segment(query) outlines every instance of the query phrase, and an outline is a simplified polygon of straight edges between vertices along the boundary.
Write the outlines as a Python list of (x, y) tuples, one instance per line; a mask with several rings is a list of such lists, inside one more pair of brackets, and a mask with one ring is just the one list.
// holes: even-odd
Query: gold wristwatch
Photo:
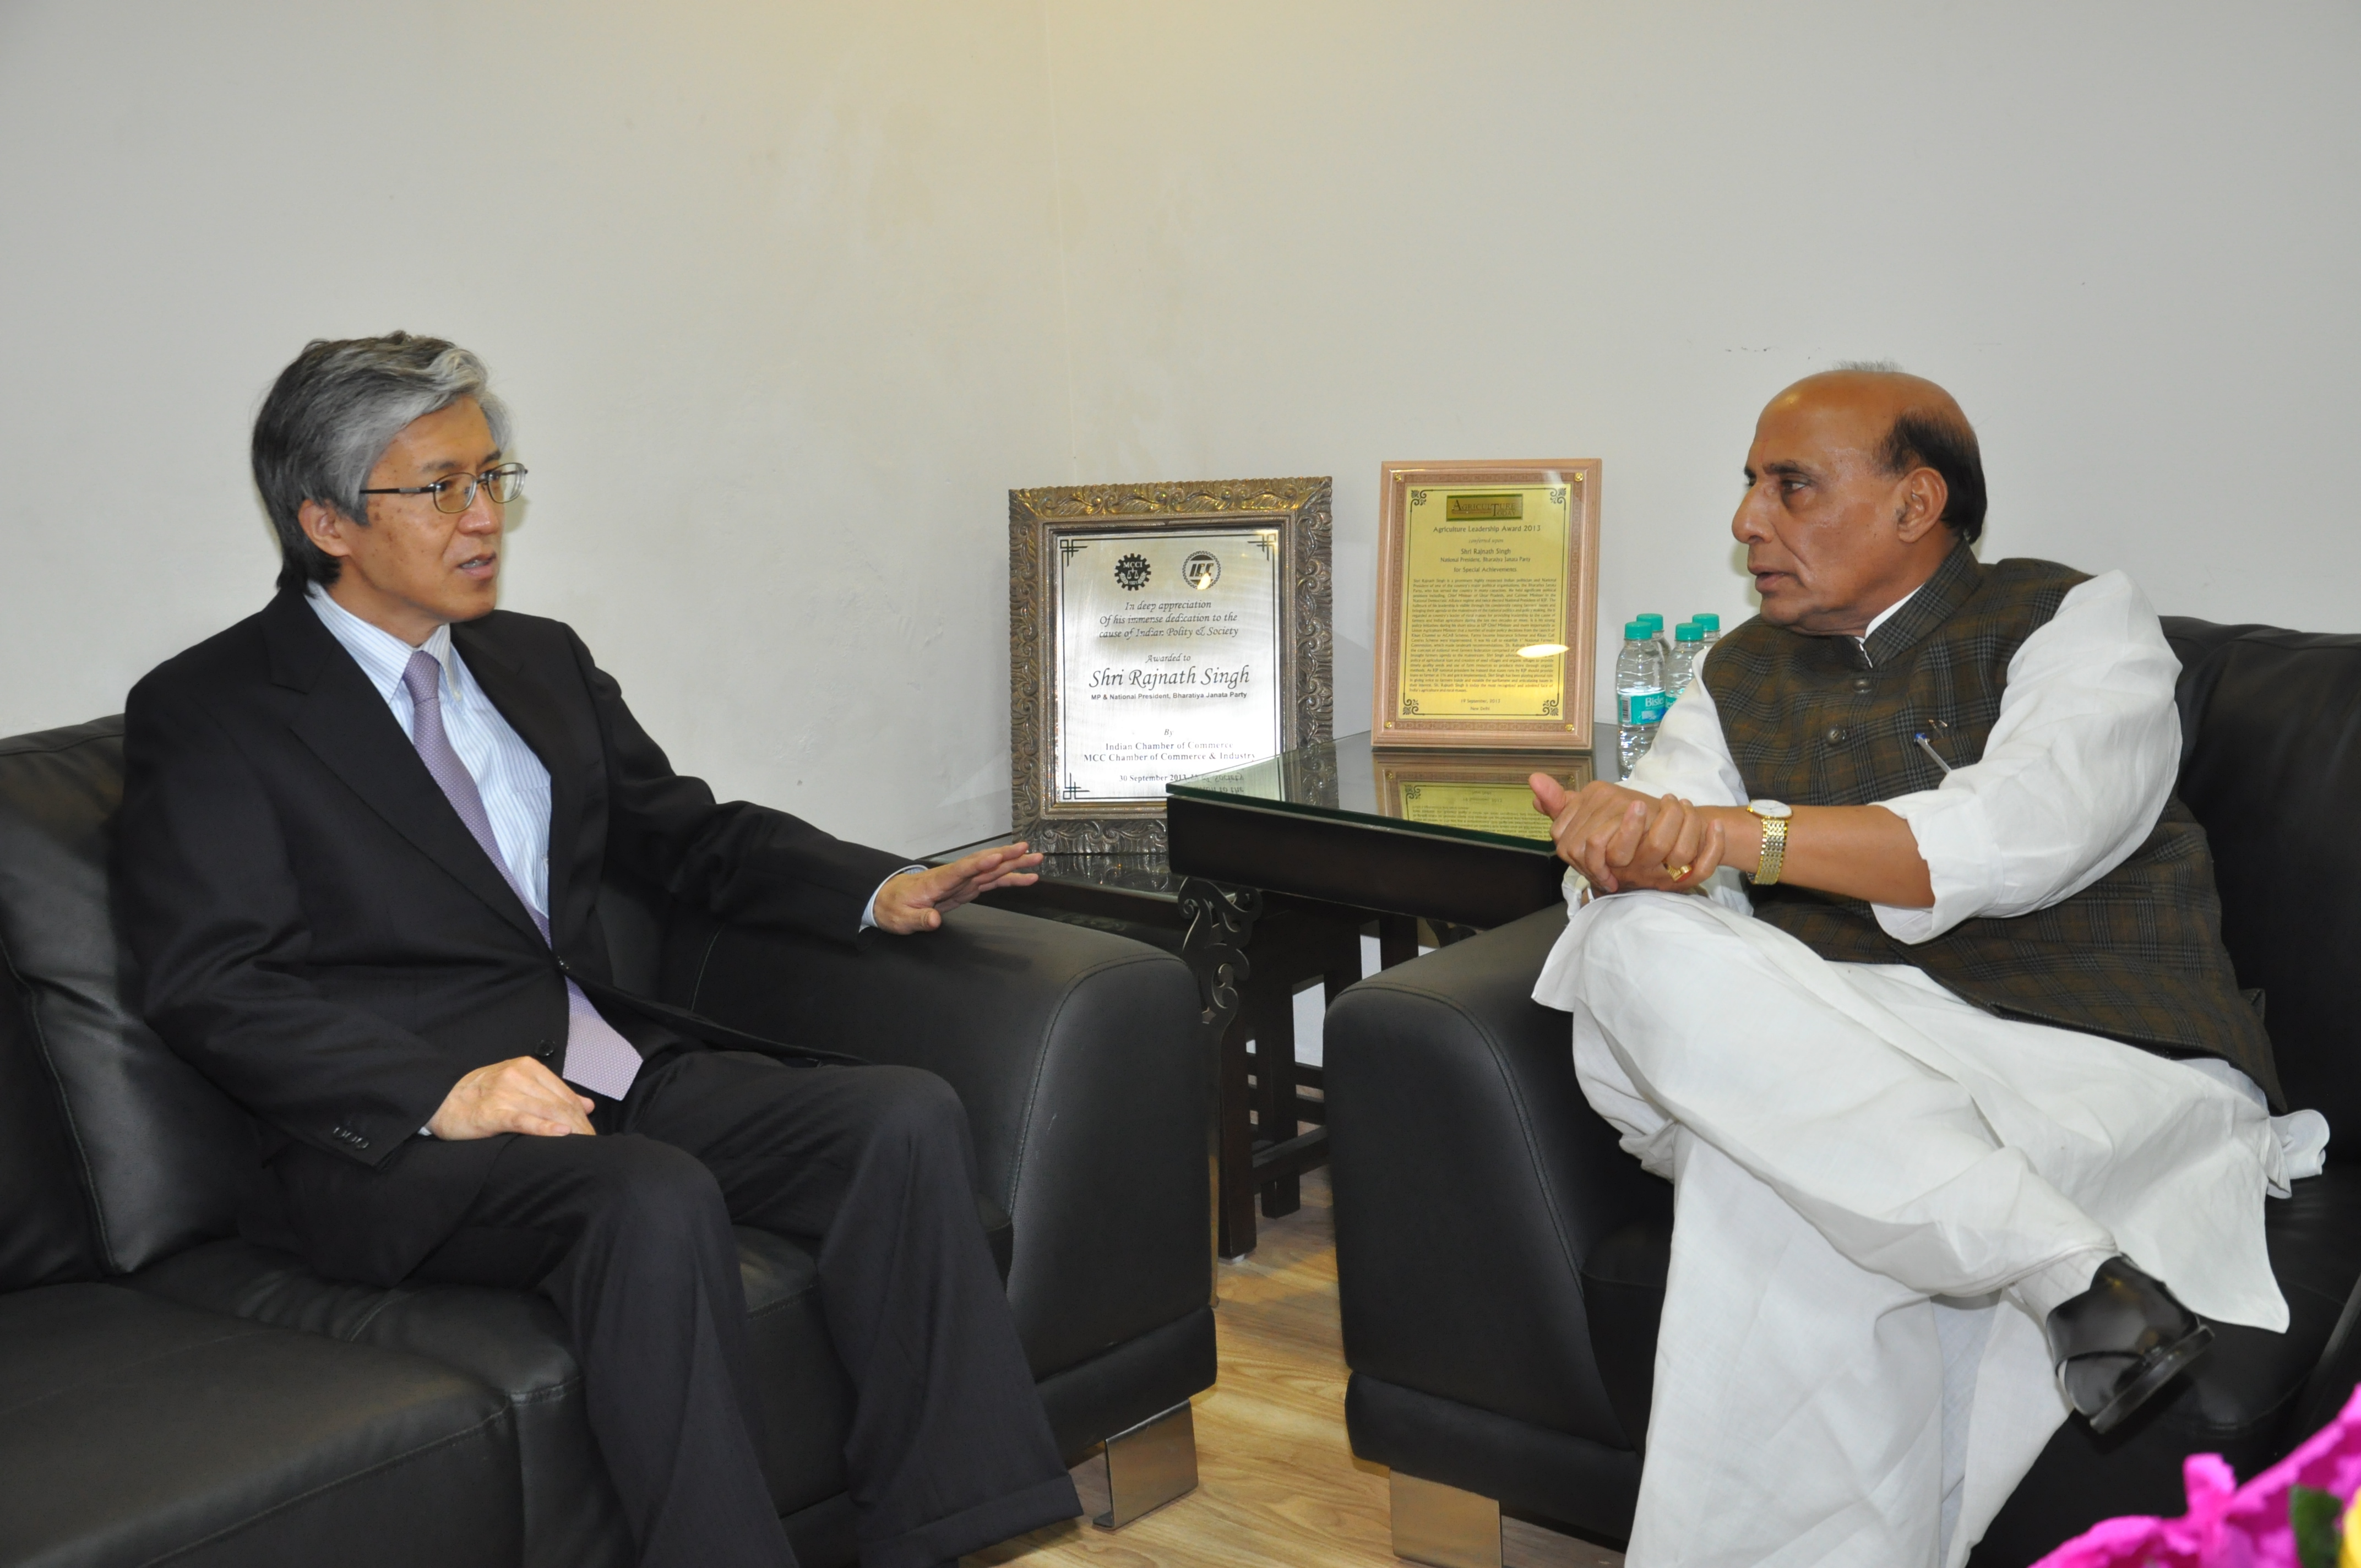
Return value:
[(1746, 809), (1761, 820), (1761, 847), (1758, 869), (1750, 880), (1757, 886), (1773, 885), (1778, 882), (1783, 869), (1784, 856), (1793, 807), (1787, 804), (1774, 799), (1755, 799), (1749, 802)]

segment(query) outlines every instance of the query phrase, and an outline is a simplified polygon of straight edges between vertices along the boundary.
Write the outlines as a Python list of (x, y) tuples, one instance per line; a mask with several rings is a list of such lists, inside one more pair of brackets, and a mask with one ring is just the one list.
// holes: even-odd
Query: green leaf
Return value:
[(2336, 1568), (2341, 1544), (2339, 1525), (2344, 1505), (2333, 1493), (2296, 1485), (2290, 1492), (2289, 1513), (2298, 1560), (2302, 1568)]

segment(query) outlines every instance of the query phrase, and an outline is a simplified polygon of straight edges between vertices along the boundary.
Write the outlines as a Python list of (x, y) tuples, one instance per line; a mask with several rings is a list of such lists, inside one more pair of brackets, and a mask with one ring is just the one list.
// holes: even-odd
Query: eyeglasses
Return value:
[(401, 488), (363, 488), (359, 494), (431, 495), (438, 511), (454, 514), (466, 512), (474, 503), (480, 487), (495, 503), (505, 505), (520, 498), (527, 468), (511, 462), (478, 474), (454, 474), (427, 486)]

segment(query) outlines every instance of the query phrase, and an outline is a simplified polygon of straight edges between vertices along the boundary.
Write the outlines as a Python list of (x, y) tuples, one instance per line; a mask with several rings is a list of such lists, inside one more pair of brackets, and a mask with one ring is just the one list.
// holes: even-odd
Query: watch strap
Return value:
[(1761, 844), (1758, 869), (1751, 880), (1758, 887), (1776, 884), (1784, 868), (1784, 853), (1791, 819), (1786, 817), (1761, 817)]

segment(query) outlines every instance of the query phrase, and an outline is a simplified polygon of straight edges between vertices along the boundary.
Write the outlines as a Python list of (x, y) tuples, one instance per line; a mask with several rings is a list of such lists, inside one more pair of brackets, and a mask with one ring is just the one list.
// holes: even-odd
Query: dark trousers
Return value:
[(501, 1283), (546, 1268), (539, 1285), (566, 1316), (582, 1365), (588, 1419), (647, 1568), (776, 1568), (795, 1563), (761, 1473), (762, 1417), (748, 1369), (746, 1312), (732, 1223), (818, 1240), (821, 1306), (855, 1395), (844, 1459), (866, 1568), (921, 1568), (1078, 1512), (975, 1212), (972, 1150), (965, 1112), (950, 1087), (933, 1074), (898, 1067), (791, 1067), (755, 1054), (685, 1049), (651, 1058), (624, 1102), (599, 1103), (597, 1137), (510, 1136), (467, 1221), (418, 1271), (423, 1278)]

